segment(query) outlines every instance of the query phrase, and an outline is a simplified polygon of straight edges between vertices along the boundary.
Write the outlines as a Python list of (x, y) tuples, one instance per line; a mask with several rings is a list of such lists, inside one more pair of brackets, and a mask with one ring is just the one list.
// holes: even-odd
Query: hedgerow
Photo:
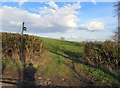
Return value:
[(120, 47), (120, 43), (113, 42), (109, 41), (104, 41), (106, 42), (87, 42), (85, 45), (84, 49), (85, 53), (84, 51), (85, 55), (85, 60), (90, 64), (98, 66), (105, 67), (114, 68), (119, 66), (120, 64), (120, 53), (119, 55)]

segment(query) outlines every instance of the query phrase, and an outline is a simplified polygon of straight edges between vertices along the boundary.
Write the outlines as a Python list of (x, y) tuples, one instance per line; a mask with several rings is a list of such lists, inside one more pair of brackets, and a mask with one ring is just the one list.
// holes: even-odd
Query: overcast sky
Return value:
[(113, 30), (117, 27), (117, 18), (114, 17), (115, 13), (114, 9), (113, 5), (114, 6), (113, 2), (95, 2), (95, 0), (92, 0), (93, 2), (47, 2), (3, 2), (1, 7), (0, 8), (0, 17), (2, 14), (2, 18), (0, 18), (1, 21), (2, 19), (2, 29), (0, 29), (0, 31), (11, 32), (15, 32), (20, 33), (21, 31), (22, 22), (25, 22), (26, 27), (27, 25), (27, 30), (25, 33), (39, 36), (44, 37), (55, 38), (59, 39), (61, 37), (65, 37), (66, 40), (76, 41), (95, 40), (103, 41), (107, 39), (110, 39), (113, 34)]

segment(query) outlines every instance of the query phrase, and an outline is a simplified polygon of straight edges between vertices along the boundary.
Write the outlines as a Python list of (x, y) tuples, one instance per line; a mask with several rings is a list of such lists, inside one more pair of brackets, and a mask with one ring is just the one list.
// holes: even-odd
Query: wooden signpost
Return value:
[(24, 30), (25, 32), (27, 28), (23, 25), (25, 24), (23, 21), (22, 28), (22, 29), (20, 41), (20, 60), (23, 66), (23, 69), (22, 74), (23, 74), (22, 78), (22, 82), (21, 83), (21, 77), (19, 77), (20, 85), (22, 83), (23, 84), (24, 78), (24, 72), (26, 65), (25, 54), (24, 50), (25, 52), (25, 39), (23, 34)]
[(21, 36), (20, 47), (20, 59), (25, 67), (25, 54), (24, 50), (25, 46), (24, 44), (25, 40), (23, 34), (24, 30), (25, 32), (27, 28), (24, 26), (24, 22), (23, 21), (22, 28)]

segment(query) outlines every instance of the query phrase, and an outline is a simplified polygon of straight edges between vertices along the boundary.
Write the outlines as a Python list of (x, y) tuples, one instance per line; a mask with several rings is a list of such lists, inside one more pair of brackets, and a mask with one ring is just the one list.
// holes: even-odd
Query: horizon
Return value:
[(2, 31), (0, 28), (0, 32), (6, 32), (21, 33), (22, 22), (25, 22), (25, 26), (27, 27), (27, 31), (23, 33), (37, 36), (51, 38), (60, 39), (60, 37), (64, 37), (66, 39), (64, 40), (73, 41), (77, 41), (77, 42), (89, 40), (89, 41), (94, 40), (100, 41), (111, 40), (113, 35), (114, 35), (113, 32), (117, 26), (117, 19), (118, 18), (114, 17), (115, 13), (114, 3), (112, 2), (66, 2), (54, 2), (52, 1), (48, 2), (2, 2), (2, 6), (0, 8), (0, 17), (2, 14), (2, 19), (1, 17), (2, 23)]

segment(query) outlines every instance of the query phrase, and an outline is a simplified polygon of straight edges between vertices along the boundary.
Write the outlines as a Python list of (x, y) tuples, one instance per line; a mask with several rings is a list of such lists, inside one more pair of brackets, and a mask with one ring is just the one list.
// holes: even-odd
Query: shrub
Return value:
[[(13, 54), (11, 54), (15, 56), (17, 54), (18, 57), (20, 53), (20, 47), (21, 47), (20, 43), (21, 39), (21, 35), (20, 34), (8, 33), (2, 33), (2, 54), (3, 58), (6, 58), (8, 51), (11, 50)], [(34, 56), (38, 56), (39, 57), (41, 55), (43, 47), (42, 42), (42, 41), (39, 37), (35, 36), (32, 36), (24, 34), (23, 37), (23, 43), (22, 48), (23, 46), (23, 51), (26, 57), (28, 57), (29, 55), (30, 59), (32, 55), (33, 56), (32, 59), (34, 59)]]
[(115, 67), (119, 66), (120, 60), (119, 49), (120, 51), (120, 43), (113, 42), (107, 41), (105, 42), (87, 42), (85, 45), (85, 50), (84, 48), (85, 53), (84, 51), (85, 55), (85, 60), (89, 63), (93, 65), (101, 66), (101, 67), (105, 66), (104, 67), (106, 66)]

